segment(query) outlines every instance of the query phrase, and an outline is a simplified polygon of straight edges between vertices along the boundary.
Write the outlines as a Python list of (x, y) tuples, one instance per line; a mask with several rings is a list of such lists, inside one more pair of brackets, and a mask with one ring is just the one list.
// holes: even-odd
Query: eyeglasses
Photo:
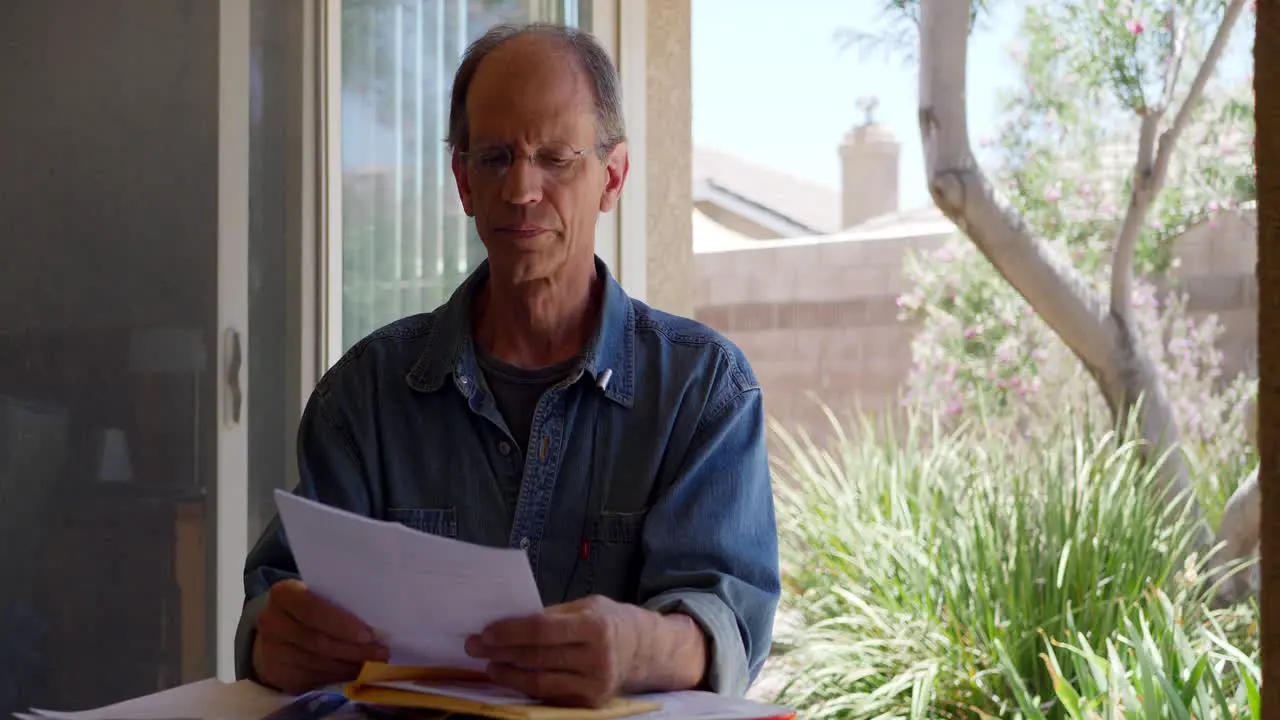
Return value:
[[(527, 159), (533, 167), (542, 173), (544, 177), (549, 178), (559, 183), (567, 182), (573, 179), (581, 165), (580, 160), (589, 153), (599, 149), (598, 146), (584, 149), (576, 149), (565, 143), (551, 143), (537, 148), (532, 154), (518, 156)], [(485, 179), (499, 179), (505, 176), (518, 157), (509, 146), (490, 146), (468, 151), (459, 152), (459, 156), (466, 162), (470, 172)]]

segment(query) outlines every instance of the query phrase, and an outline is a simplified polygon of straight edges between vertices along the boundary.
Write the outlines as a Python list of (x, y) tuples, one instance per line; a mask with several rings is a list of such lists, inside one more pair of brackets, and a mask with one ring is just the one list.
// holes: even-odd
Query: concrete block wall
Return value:
[(1224, 354), (1224, 374), (1231, 378), (1242, 372), (1257, 377), (1258, 320), (1257, 251), (1257, 218), (1253, 212), (1223, 214), (1213, 221), (1196, 225), (1178, 239), (1175, 249), (1178, 266), (1176, 274), (1180, 282), (1180, 289), (1188, 295), (1188, 308), (1193, 316), (1202, 317), (1210, 313), (1215, 314), (1225, 329), (1219, 345)]
[[(896, 407), (911, 364), (911, 342), (915, 328), (898, 319), (897, 298), (909, 288), (902, 272), (906, 249), (937, 249), (947, 238), (943, 235), (907, 239), (817, 242), (693, 255), (695, 317), (725, 334), (745, 351), (762, 383), (767, 413), (782, 423), (822, 437), (830, 427), (813, 395), (841, 414), (857, 407), (872, 411)], [(1176, 241), (1177, 287), (1187, 294), (1192, 315), (1217, 314), (1227, 331), (1220, 342), (1227, 374), (1254, 373), (1257, 343), (1256, 220), (1248, 215), (1225, 215), (1193, 228)]]
[(898, 240), (817, 243), (694, 255), (696, 318), (721, 331), (745, 351), (762, 383), (767, 413), (788, 426), (802, 426), (814, 435), (823, 436), (830, 426), (815, 396), (838, 413), (858, 407), (871, 411), (894, 407), (910, 364), (911, 326), (898, 320), (897, 298), (908, 288), (902, 270), (907, 248), (934, 249), (946, 240), (945, 235)]

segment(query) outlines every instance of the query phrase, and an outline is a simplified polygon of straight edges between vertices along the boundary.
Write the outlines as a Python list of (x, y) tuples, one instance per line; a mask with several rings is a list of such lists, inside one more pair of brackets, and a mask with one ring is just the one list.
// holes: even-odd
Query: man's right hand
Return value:
[(298, 694), (326, 684), (354, 680), (365, 661), (387, 661), (387, 649), (376, 640), (373, 630), (356, 618), (312, 593), (300, 580), (283, 580), (270, 587), (267, 603), (257, 620), (252, 660), (255, 673), (260, 682), (290, 694)]

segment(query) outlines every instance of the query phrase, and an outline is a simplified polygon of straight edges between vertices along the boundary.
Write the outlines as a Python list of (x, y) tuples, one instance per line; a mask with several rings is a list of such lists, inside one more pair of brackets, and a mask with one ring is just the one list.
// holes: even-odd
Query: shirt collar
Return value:
[[(436, 392), (449, 377), (463, 394), (470, 398), (477, 386), (476, 378), (479, 371), (472, 332), (472, 299), (489, 274), (489, 265), (486, 259), (464, 282), (438, 312), (427, 337), (426, 346), (406, 376), (407, 383), (417, 391)], [(574, 371), (580, 380), (585, 376), (609, 398), (625, 407), (631, 407), (634, 401), (636, 316), (633, 303), (610, 273), (606, 265), (597, 257), (595, 261), (598, 274), (606, 280), (598, 328)]]

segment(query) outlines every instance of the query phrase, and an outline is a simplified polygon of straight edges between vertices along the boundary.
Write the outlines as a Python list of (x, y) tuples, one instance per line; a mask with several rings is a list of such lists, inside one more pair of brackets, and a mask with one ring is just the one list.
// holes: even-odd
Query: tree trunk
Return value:
[[(1186, 460), (1181, 453), (1174, 416), (1156, 367), (1142, 347), (1132, 315), (1132, 255), (1146, 212), (1163, 183), (1176, 142), (1225, 45), (1233, 23), (1243, 9), (1244, 0), (1233, 0), (1186, 98), (1167, 130), (1156, 134), (1168, 103), (1144, 110), (1130, 204), (1116, 242), (1110, 301), (1100, 298), (1070, 264), (1030, 230), (1020, 216), (1001, 199), (976, 163), (967, 130), (965, 96), (967, 51), (971, 3), (954, 0), (920, 0), (920, 67), (919, 116), (928, 184), (935, 204), (970, 240), (1072, 350), (1096, 380), (1119, 427), (1125, 427), (1133, 411), (1149, 458), (1159, 461), (1162, 484), (1168, 497), (1185, 497), (1196, 517), (1202, 513), (1193, 496)], [(1210, 533), (1201, 531), (1202, 545), (1209, 546)], [(1247, 534), (1250, 528), (1227, 528)]]
[[(1258, 549), (1261, 524), (1261, 494), (1258, 482), (1258, 470), (1255, 469), (1232, 495), (1223, 514), (1217, 540), (1224, 545), (1221, 554), (1225, 561), (1247, 558), (1253, 555)], [(1247, 571), (1239, 572), (1229, 572), (1223, 580), (1215, 599), (1217, 605), (1227, 605), (1257, 594), (1259, 577), (1256, 566)]]
[(1273, 520), (1280, 511), (1280, 486), (1276, 479), (1280, 447), (1280, 274), (1280, 4), (1269, 0), (1258, 4), (1254, 59), (1257, 145), (1256, 152), (1258, 200), (1259, 372), (1257, 439), (1261, 460), (1257, 485), (1262, 496), (1262, 513), (1274, 517), (1263, 526), (1261, 546), (1261, 633), (1263, 714), (1273, 718), (1280, 709), (1280, 525)]

